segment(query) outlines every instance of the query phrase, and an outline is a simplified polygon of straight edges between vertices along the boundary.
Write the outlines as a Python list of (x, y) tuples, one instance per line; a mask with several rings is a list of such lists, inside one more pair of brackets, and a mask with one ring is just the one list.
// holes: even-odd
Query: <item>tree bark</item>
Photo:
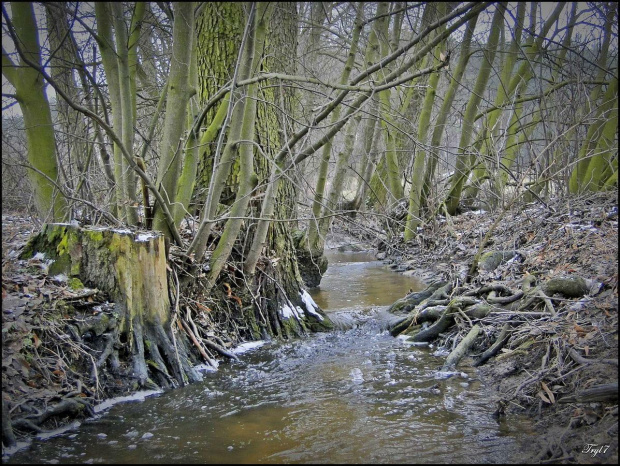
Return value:
[[(430, 76), (426, 93), (419, 118), (417, 139), (421, 147), (416, 154), (413, 167), (412, 180), (412, 185), (410, 191), (407, 216), (404, 231), (404, 240), (408, 241), (417, 236), (417, 229), (420, 223), (421, 206), (420, 202), (423, 183), (426, 160), (426, 151), (424, 147), (427, 143), (428, 134), (430, 127), (430, 121), (440, 76), (439, 70)], [(443, 51), (444, 43), (442, 42), (437, 45), (434, 54), (434, 62), (436, 66), (441, 63), (441, 54)], [(441, 11), (438, 13), (441, 15), (445, 13), (444, 8), (438, 7)], [(445, 7), (445, 3), (441, 6)]]
[(449, 355), (444, 364), (442, 370), (445, 371), (450, 371), (454, 370), (459, 362), (465, 354), (474, 343), (481, 329), (480, 329), (479, 325), (474, 325), (474, 326), (457, 346)]
[(479, 71), (473, 91), (467, 105), (463, 119), (463, 126), (458, 148), (458, 153), (455, 170), (451, 182), (450, 191), (445, 201), (448, 214), (453, 215), (456, 213), (461, 197), (461, 193), (466, 179), (470, 173), (471, 165), (470, 161), (472, 157), (470, 152), (469, 145), (473, 134), (475, 117), (491, 72), (493, 62), (496, 54), (499, 37), (500, 25), (503, 21), (506, 3), (498, 3), (492, 20), (491, 31), (487, 44), (487, 48), (483, 62)]
[[(179, 179), (182, 173), (183, 161), (182, 138), (186, 123), (187, 108), (191, 93), (189, 78), (192, 53), (192, 47), (194, 31), (194, 4), (190, 2), (180, 2), (175, 5), (175, 17), (173, 31), (173, 50), (168, 85), (169, 89), (164, 122), (163, 135), (160, 150), (160, 160), (158, 166), (157, 186), (164, 201), (168, 203), (169, 209), (173, 211), (173, 204), (177, 201), (176, 197)], [(167, 237), (171, 238), (170, 228), (160, 206), (156, 204), (154, 211), (154, 229), (164, 232)]]
[[(50, 275), (61, 274), (79, 278), (85, 285), (95, 287), (107, 293), (116, 303), (119, 310), (119, 332), (126, 337), (133, 360), (133, 375), (140, 386), (155, 386), (154, 378), (164, 389), (170, 385), (169, 381), (175, 380), (178, 385), (200, 380), (200, 375), (193, 369), (189, 354), (182, 339), (177, 338), (177, 348), (174, 347), (170, 317), (164, 236), (160, 233), (135, 234), (127, 230), (89, 229), (63, 224), (46, 224), (40, 233), (29, 242), (22, 254), (24, 258), (32, 257), (36, 252), (42, 252), (53, 261), (49, 269)], [(149, 371), (149, 363), (155, 370)]]
[[(2, 73), (16, 89), (16, 98), (22, 111), (28, 146), (28, 161), (35, 170), (29, 170), (28, 174), (34, 193), (35, 205), (40, 218), (44, 220), (63, 221), (67, 215), (65, 199), (56, 191), (55, 184), (59, 182), (56, 154), (56, 143), (50, 107), (44, 89), (44, 82), (40, 73), (20, 60), (17, 64), (10, 59), (3, 47), (2, 58)], [(10, 5), (13, 13), (12, 22), (17, 47), (34, 62), (41, 65), (41, 56), (36, 23), (32, 3), (17, 2)]]

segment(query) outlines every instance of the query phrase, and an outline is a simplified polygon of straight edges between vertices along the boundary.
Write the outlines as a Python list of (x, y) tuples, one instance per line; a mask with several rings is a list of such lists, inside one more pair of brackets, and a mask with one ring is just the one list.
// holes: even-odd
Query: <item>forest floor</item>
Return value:
[[(540, 284), (554, 277), (582, 277), (588, 284), (588, 293), (573, 298), (556, 294), (546, 300), (535, 300), (518, 312), (519, 319), (500, 353), (479, 368), (482, 379), (486, 381), (500, 422), (509, 422), (513, 413), (533, 415), (539, 435), (537, 443), (525, 446), (531, 463), (617, 463), (618, 455), (617, 355), (618, 351), (618, 203), (616, 192), (558, 200), (546, 205), (536, 203), (509, 209), (495, 226), (484, 251), (513, 251), (512, 258), (477, 272), (466, 288), (462, 285), (482, 239), (497, 219), (498, 213), (468, 212), (423, 226), (416, 240), (405, 243), (400, 239), (376, 241), (377, 223), (371, 231), (363, 221), (335, 221), (329, 242), (363, 249), (367, 243), (378, 248), (377, 257), (397, 272), (417, 276), (427, 283), (439, 280), (454, 283), (455, 290), (497, 284), (518, 289), (524, 276), (533, 275)], [(2, 370), (3, 428), (10, 417), (18, 440), (68, 424), (73, 419), (91, 415), (93, 402), (134, 392), (136, 387), (128, 383), (130, 367), (121, 359), (116, 370), (92, 370), (97, 365), (92, 355), (98, 349), (96, 323), (111, 305), (97, 291), (73, 286), (66, 278), (48, 276), (45, 258), (19, 260), (18, 255), (30, 235), (39, 231), (35, 223), (28, 217), (3, 212), (2, 223)], [(483, 336), (470, 352), (481, 352), (492, 343), (511, 314), (498, 312), (479, 320)], [(465, 316), (439, 337), (438, 343), (449, 348), (466, 333), (471, 324)], [(78, 335), (82, 322), (94, 335)], [(471, 357), (466, 357), (460, 364), (471, 364)], [(610, 394), (608, 388), (616, 384), (615, 394)]]
[[(440, 280), (453, 284), (448, 300), (465, 296), (476, 296), (473, 290), (487, 288), (519, 290), (525, 276), (533, 276), (551, 296), (526, 302), (516, 310), (497, 305), (496, 311), (477, 321), (482, 333), (470, 351), (478, 356), (494, 342), (504, 325), (510, 321), (512, 328), (501, 351), (478, 369), (497, 407), (496, 414), (500, 422), (510, 422), (511, 413), (525, 413), (533, 418), (538, 436), (535, 444), (524, 445), (528, 463), (618, 463), (618, 206), (617, 191), (552, 201), (547, 205), (533, 203), (508, 209), (496, 223), (500, 213), (491, 214), (481, 211), (470, 211), (423, 226), (415, 240), (405, 243), (402, 237), (374, 244), (378, 249), (377, 257), (398, 272), (417, 277), (428, 283)], [(450, 351), (472, 328), (472, 321), (461, 311), (454, 325), (439, 335), (435, 342)], [(335, 225), (336, 236), (342, 241), (347, 233), (354, 237), (351, 243), (371, 242), (374, 233), (359, 223), (347, 221)], [(467, 284), (466, 277), (483, 238), (491, 230), (484, 252), (501, 252), (499, 261), (479, 267)], [(579, 280), (584, 279), (586, 288), (572, 297), (559, 293), (552, 294), (544, 284), (556, 279)], [(422, 320), (423, 302), (409, 313)], [(471, 364), (475, 358), (464, 358), (461, 364)]]

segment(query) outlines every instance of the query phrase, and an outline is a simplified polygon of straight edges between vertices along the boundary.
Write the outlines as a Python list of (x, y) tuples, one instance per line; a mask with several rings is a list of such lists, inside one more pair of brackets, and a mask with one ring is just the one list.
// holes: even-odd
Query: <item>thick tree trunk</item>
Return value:
[[(235, 63), (239, 53), (246, 19), (243, 2), (206, 2), (202, 8), (202, 12), (196, 19), (197, 60), (199, 85), (198, 90), (200, 102), (203, 105), (222, 87), (233, 78)], [(208, 144), (201, 149), (195, 192), (197, 202), (201, 207), (206, 195), (206, 191), (209, 187), (211, 178), (215, 172), (214, 162), (215, 144)], [(206, 124), (210, 124), (214, 120), (217, 107), (207, 113), (205, 120)], [(218, 136), (214, 135), (211, 141), (216, 141)], [(215, 201), (217, 207), (218, 197)]]
[(27, 245), (21, 257), (27, 258), (38, 252), (44, 253), (47, 259), (55, 261), (49, 267), (49, 275), (61, 274), (79, 278), (85, 285), (97, 288), (107, 293), (116, 304), (119, 311), (118, 328), (121, 341), (127, 340), (133, 361), (133, 374), (139, 387), (158, 385), (165, 388), (179, 384), (200, 380), (200, 375), (193, 369), (183, 338), (175, 338), (170, 311), (164, 237), (161, 233), (135, 234), (128, 230), (88, 229), (65, 224), (48, 224)]
[[(291, 219), (295, 214), (296, 187), (290, 179), (282, 177), (274, 185), (271, 212), (277, 221), (270, 222), (265, 240), (264, 255), (259, 259), (253, 279), (255, 290), (261, 297), (261, 312), (268, 315), (272, 333), (281, 337), (297, 336), (310, 331), (319, 331), (332, 328), (331, 322), (312, 300), (308, 293), (304, 290), (299, 268), (303, 263), (296, 254), (295, 245), (291, 232)], [(269, 162), (269, 158), (275, 159), (287, 134), (291, 134), (291, 123), (287, 116), (292, 114), (292, 92), (286, 88), (276, 89), (266, 85), (261, 91), (257, 111), (257, 141), (269, 157), (259, 157), (255, 163), (260, 184), (272, 182), (272, 172), (280, 173), (274, 165)], [(266, 71), (291, 73), (295, 66), (294, 54), (281, 56), (283, 50), (296, 51), (297, 37), (297, 16), (295, 3), (280, 3), (270, 23), (265, 48), (263, 66)], [(267, 102), (277, 102), (276, 107)], [(277, 107), (284, 108), (284, 112), (279, 111)], [(268, 202), (266, 195), (262, 203)], [(260, 245), (262, 238), (257, 238)]]

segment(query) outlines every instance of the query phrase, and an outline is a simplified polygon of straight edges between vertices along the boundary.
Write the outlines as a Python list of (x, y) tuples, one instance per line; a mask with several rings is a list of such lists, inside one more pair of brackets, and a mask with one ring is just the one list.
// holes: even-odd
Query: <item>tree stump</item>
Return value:
[(170, 320), (171, 316), (169, 300), (164, 236), (157, 232), (134, 233), (129, 230), (98, 228), (83, 228), (67, 224), (46, 224), (40, 233), (30, 240), (21, 256), (28, 259), (38, 252), (45, 254), (45, 259), (52, 261), (49, 266), (49, 275), (65, 274), (69, 278), (79, 278), (85, 285), (105, 291), (117, 305), (120, 334), (126, 337), (133, 360), (133, 374), (140, 386), (148, 386), (154, 383), (148, 376), (150, 367), (159, 384), (167, 387), (174, 384), (173, 379), (182, 384), (202, 379), (200, 375), (193, 369), (184, 339), (176, 342)]

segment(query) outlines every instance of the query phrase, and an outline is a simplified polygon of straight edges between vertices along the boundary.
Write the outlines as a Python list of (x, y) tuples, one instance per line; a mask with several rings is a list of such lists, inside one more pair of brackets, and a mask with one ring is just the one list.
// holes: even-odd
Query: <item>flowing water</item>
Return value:
[(5, 460), (9, 463), (41, 462), (59, 463), (356, 463), (519, 462), (524, 454), (517, 442), (530, 436), (530, 424), (524, 419), (515, 418), (499, 423), (491, 416), (496, 408), (473, 370), (451, 374), (437, 372), (447, 353), (437, 348), (412, 346), (387, 333), (387, 306), (410, 289), (422, 289), (424, 284), (390, 271), (367, 255), (356, 253), (330, 254), (330, 266), (320, 288), (312, 291), (315, 301), (332, 316), (341, 329), (285, 343), (266, 343), (240, 354), (240, 362), (221, 364), (218, 372), (206, 372), (204, 382), (150, 397), (142, 402), (117, 404), (98, 419), (85, 422), (78, 428), (46, 440), (39, 440)]

